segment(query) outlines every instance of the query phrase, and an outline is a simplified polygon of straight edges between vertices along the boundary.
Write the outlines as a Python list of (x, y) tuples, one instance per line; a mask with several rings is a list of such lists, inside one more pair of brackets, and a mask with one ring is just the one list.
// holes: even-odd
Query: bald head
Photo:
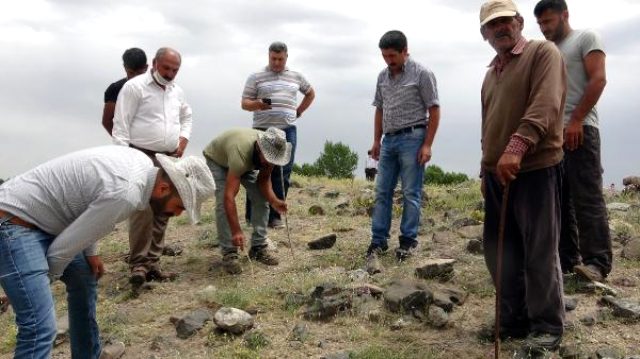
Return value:
[(155, 71), (167, 81), (173, 81), (179, 70), (181, 63), (181, 56), (179, 52), (171, 48), (163, 47), (158, 49), (154, 58), (153, 63), (153, 67)]

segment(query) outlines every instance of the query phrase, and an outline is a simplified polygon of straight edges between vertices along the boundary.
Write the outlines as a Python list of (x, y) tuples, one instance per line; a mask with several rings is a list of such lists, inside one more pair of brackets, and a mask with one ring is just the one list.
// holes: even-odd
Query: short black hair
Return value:
[(534, 9), (534, 14), (537, 18), (541, 16), (545, 11), (550, 10), (560, 13), (568, 9), (567, 5), (565, 0), (542, 0), (537, 3)]
[(381, 38), (378, 45), (380, 49), (393, 49), (401, 52), (407, 48), (407, 39), (405, 35), (400, 31), (396, 30), (392, 30), (385, 33)]
[(147, 66), (147, 58), (145, 53), (142, 49), (138, 48), (130, 48), (125, 51), (122, 56), (123, 63), (125, 68), (135, 71), (140, 70), (146, 66)]
[(283, 42), (278, 41), (274, 42), (269, 46), (269, 52), (281, 53), (282, 52), (287, 53), (288, 51), (287, 45)]

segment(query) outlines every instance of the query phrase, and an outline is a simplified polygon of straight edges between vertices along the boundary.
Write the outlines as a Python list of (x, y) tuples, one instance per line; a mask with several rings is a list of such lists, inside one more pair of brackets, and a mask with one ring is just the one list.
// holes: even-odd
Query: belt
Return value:
[(396, 135), (405, 133), (409, 133), (413, 131), (414, 129), (425, 128), (426, 128), (426, 125), (424, 124), (420, 124), (416, 125), (407, 127), (394, 131), (391, 131), (384, 134), (387, 135)]
[(27, 228), (32, 229), (38, 229), (38, 227), (26, 221), (25, 221), (18, 217), (13, 215), (10, 213), (0, 210), (0, 218), (5, 217), (9, 217), (8, 221), (7, 222)]

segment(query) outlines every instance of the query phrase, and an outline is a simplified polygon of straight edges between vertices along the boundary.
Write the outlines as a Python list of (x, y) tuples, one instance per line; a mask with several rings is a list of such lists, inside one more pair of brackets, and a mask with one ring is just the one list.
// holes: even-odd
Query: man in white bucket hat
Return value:
[(245, 237), (239, 222), (235, 200), (242, 183), (251, 201), (252, 211), (251, 223), (253, 228), (249, 257), (267, 265), (277, 265), (278, 261), (268, 249), (266, 243), (269, 212), (269, 204), (280, 213), (287, 213), (287, 204), (277, 197), (272, 188), (271, 175), (274, 165), (283, 166), (290, 161), (292, 146), (286, 140), (285, 131), (272, 127), (264, 131), (243, 128), (230, 130), (220, 135), (209, 143), (203, 152), (216, 184), (216, 225), (223, 258), (224, 269), (231, 274), (239, 274), (242, 270), (238, 260), (238, 249), (244, 250)]
[(188, 157), (179, 159), (157, 154), (161, 168), (154, 167), (153, 161), (145, 154), (135, 149), (119, 146), (104, 146), (76, 152), (54, 159), (8, 181), (0, 186), (0, 282), (15, 312), (18, 329), (14, 358), (49, 358), (56, 334), (56, 316), (50, 283), (58, 279), (66, 284), (70, 327), (71, 358), (98, 357), (102, 351), (96, 318), (97, 281), (105, 272), (103, 263), (97, 253), (97, 241), (112, 231), (116, 223), (123, 221), (135, 212), (145, 210), (149, 207), (156, 213), (172, 216), (180, 215), (184, 209), (194, 222), (198, 219), (202, 202), (213, 195), (216, 186), (202, 158)]

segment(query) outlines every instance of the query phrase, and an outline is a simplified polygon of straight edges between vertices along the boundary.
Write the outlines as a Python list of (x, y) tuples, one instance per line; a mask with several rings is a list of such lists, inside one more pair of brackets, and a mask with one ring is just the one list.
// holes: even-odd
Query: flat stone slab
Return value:
[(433, 301), (433, 294), (424, 284), (406, 280), (398, 280), (393, 282), (386, 288), (383, 296), (385, 305), (390, 311), (398, 313), (412, 313), (414, 310), (425, 311), (427, 306)]
[(210, 311), (205, 308), (201, 308), (187, 314), (184, 318), (173, 320), (177, 333), (177, 336), (182, 339), (186, 339), (195, 334), (204, 327), (205, 323), (212, 320), (212, 316)]
[(337, 238), (337, 236), (335, 233), (331, 233), (318, 238), (312, 241), (307, 243), (309, 249), (313, 250), (317, 250), (328, 249), (334, 246), (336, 242)]
[(622, 251), (621, 256), (624, 258), (631, 260), (640, 260), (640, 238), (633, 238), (625, 245)]
[(631, 205), (626, 203), (622, 203), (614, 202), (615, 203), (611, 203), (606, 206), (609, 211), (621, 211), (625, 212), (629, 210), (631, 206)]
[(475, 225), (473, 226), (468, 226), (462, 227), (456, 230), (457, 233), (464, 238), (469, 239), (483, 238), (483, 232), (484, 226), (482, 225)]
[(625, 299), (616, 298), (612, 296), (604, 296), (601, 300), (602, 303), (612, 308), (614, 316), (625, 318), (625, 319), (638, 320), (640, 319), (640, 303), (633, 301)]
[(214, 321), (217, 327), (224, 331), (234, 334), (241, 334), (254, 326), (254, 318), (248, 313), (240, 309), (228, 307), (223, 307), (216, 312), (214, 316)]
[(432, 259), (422, 262), (415, 270), (415, 275), (420, 278), (446, 280), (450, 279), (453, 275), (453, 266), (456, 261), (455, 259)]

